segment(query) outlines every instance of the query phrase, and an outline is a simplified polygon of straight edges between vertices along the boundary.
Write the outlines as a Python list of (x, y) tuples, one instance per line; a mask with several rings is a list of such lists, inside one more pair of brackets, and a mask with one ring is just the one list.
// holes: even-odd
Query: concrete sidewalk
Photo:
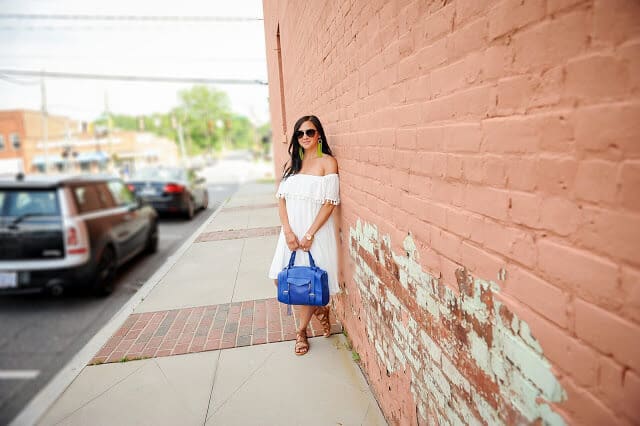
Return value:
[[(39, 420), (40, 425), (142, 425), (209, 425), (213, 424), (230, 425), (372, 425), (387, 424), (359, 368), (354, 362), (338, 323), (333, 324), (334, 334), (329, 338), (317, 337), (310, 339), (310, 352), (301, 358), (293, 354), (296, 315), (286, 316), (286, 308), (275, 301), (275, 289), (267, 274), (279, 230), (279, 222), (273, 184), (247, 183), (210, 219), (206, 226), (128, 316), (113, 319), (120, 324), (110, 324), (114, 334), (104, 336), (101, 348)], [(314, 318), (309, 335), (320, 335), (320, 326)]]

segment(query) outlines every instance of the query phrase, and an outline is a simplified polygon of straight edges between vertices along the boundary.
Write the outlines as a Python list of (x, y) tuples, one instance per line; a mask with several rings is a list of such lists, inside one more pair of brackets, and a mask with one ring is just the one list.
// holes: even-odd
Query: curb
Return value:
[(9, 424), (9, 426), (30, 426), (36, 424), (42, 416), (77, 377), (92, 358), (119, 328), (133, 311), (146, 297), (177, 262), (202, 232), (215, 218), (233, 196), (233, 194), (226, 199), (221, 204), (211, 215), (165, 262), (145, 283), (119, 310), (94, 337), (89, 340), (58, 373), (54, 376), (44, 388), (40, 390), (22, 410)]

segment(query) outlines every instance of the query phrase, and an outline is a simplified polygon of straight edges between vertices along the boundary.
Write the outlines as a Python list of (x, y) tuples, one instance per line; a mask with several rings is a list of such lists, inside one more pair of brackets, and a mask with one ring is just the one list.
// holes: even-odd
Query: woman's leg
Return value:
[(314, 311), (315, 311), (315, 306), (309, 306), (303, 305), (299, 307), (299, 326), (296, 337), (296, 343), (294, 349), (296, 355), (303, 355), (307, 353), (309, 349), (309, 345), (306, 333), (306, 330)]
[(276, 279), (274, 279), (274, 284), (277, 290), (278, 284), (278, 280)]
[(306, 331), (306, 329), (316, 308), (315, 306), (302, 305), (299, 307), (300, 315), (300, 319), (299, 326), (298, 330)]

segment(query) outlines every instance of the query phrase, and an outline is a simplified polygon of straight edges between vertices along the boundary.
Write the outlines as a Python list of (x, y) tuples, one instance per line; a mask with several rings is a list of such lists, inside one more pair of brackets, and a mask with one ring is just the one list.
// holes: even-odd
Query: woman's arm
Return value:
[[(324, 203), (314, 221), (305, 234), (299, 243), (300, 248), (306, 251), (309, 250), (313, 242), (315, 233), (323, 226), (333, 212), (335, 205), (330, 203)], [(334, 157), (326, 156), (327, 160), (324, 171), (326, 176), (328, 174), (333, 174), (338, 172), (337, 163)], [(306, 237), (311, 236), (311, 241)]]
[(279, 214), (280, 220), (285, 237), (286, 242), (288, 247), (291, 251), (295, 251), (299, 248), (300, 244), (295, 234), (292, 230), (289, 222), (286, 207), (286, 200), (283, 198), (279, 198)]
[[(336, 206), (330, 203), (325, 203), (321, 208), (312, 224), (309, 228), (306, 234), (302, 238), (299, 244), (300, 248), (306, 251), (306, 250), (310, 249), (311, 245), (312, 245), (315, 233), (321, 228), (328, 219)], [(307, 235), (311, 237), (311, 241), (307, 237)]]

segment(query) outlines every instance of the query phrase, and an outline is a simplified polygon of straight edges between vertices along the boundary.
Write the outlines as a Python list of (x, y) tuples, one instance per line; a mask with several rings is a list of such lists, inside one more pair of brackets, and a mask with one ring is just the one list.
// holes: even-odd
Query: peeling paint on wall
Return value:
[(378, 357), (389, 373), (411, 369), (411, 387), (420, 423), (455, 424), (522, 424), (538, 420), (551, 425), (563, 425), (564, 421), (548, 404), (566, 399), (566, 394), (553, 374), (540, 346), (530, 333), (528, 325), (493, 296), (500, 290), (496, 283), (472, 277), (463, 266), (456, 273), (459, 295), (421, 268), (415, 244), (410, 234), (403, 242), (405, 253), (398, 255), (392, 252), (390, 236), (379, 236), (376, 226), (358, 221), (355, 228), (350, 228), (350, 253), (354, 261), (354, 278), (362, 297), (365, 329), (369, 340)]

